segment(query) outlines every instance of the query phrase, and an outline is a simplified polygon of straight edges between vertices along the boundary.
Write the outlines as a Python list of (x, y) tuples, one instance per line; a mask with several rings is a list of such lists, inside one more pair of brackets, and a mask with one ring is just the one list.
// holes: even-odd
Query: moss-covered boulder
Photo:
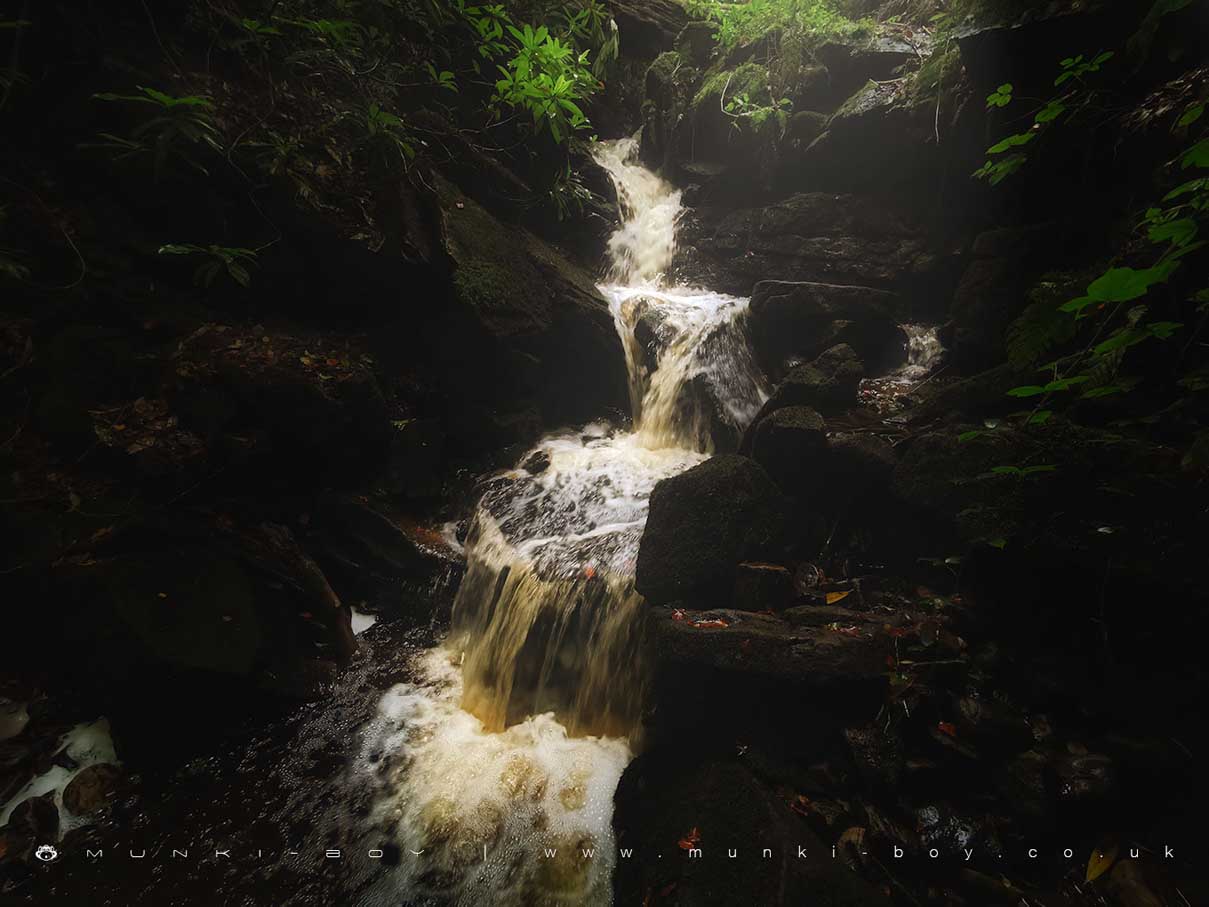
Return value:
[(607, 304), (588, 274), (528, 231), (502, 222), (447, 182), (439, 186), (447, 248), (453, 265), (449, 300), (427, 300), (422, 317), (433, 322), (427, 356), (448, 397), (449, 433), (459, 446), (478, 451), (529, 440), (544, 426), (581, 423), (627, 407), (628, 385), (621, 345)]

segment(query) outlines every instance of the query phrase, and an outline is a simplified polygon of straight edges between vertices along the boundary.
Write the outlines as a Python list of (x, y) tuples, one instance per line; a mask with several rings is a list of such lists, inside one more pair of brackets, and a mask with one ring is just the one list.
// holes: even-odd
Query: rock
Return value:
[(115, 793), (122, 773), (117, 766), (106, 763), (99, 763), (88, 766), (77, 774), (63, 791), (63, 804), (74, 816), (83, 816), (93, 812), (105, 804)]
[(789, 406), (808, 406), (825, 415), (836, 415), (856, 405), (859, 385), (865, 374), (865, 367), (849, 344), (840, 344), (825, 351), (811, 363), (792, 368), (764, 407), (765, 414)]
[(639, 157), (652, 169), (668, 172), (674, 170), (678, 162), (691, 157), (691, 136), (685, 127), (697, 72), (676, 51), (667, 51), (656, 58), (647, 70), (644, 82), (643, 123)]
[[(698, 208), (681, 223), (676, 267), (698, 278), (699, 272), (708, 273), (710, 284), (721, 291), (747, 296), (755, 282), (770, 279), (875, 288), (910, 294), (909, 301), (934, 312), (938, 292), (947, 298), (949, 255), (939, 255), (915, 214), (889, 201), (866, 195), (844, 195), (831, 192), (801, 192), (762, 207)], [(745, 192), (734, 201), (737, 205), (751, 204), (751, 182), (740, 185)], [(815, 355), (836, 341), (818, 346)]]
[[(891, 313), (896, 299), (892, 293), (867, 287), (795, 282), (761, 281), (753, 291), (748, 320), (751, 343), (757, 361), (766, 374), (775, 380), (797, 363), (814, 359), (836, 345), (845, 345), (857, 360), (877, 372), (901, 362), (906, 356), (906, 337)], [(844, 381), (851, 381), (850, 375), (845, 370)], [(855, 366), (849, 361), (846, 370)]]
[(745, 562), (738, 566), (732, 602), (735, 608), (748, 611), (782, 610), (793, 603), (795, 596), (793, 577), (788, 569), (779, 565), (755, 562)]
[(218, 460), (240, 460), (254, 454), (278, 481), (314, 482), (316, 470), (328, 470), (335, 476), (346, 470), (380, 470), (387, 464), (396, 413), (377, 382), (372, 356), (323, 335), (294, 333), (207, 323), (181, 342), (175, 358), (173, 374), (165, 390), (170, 411), (180, 419), (180, 427), (200, 437)]
[(1032, 730), (1023, 715), (1005, 703), (973, 695), (967, 695), (959, 698), (956, 704), (959, 730), (963, 737), (969, 737), (981, 748), (987, 751), (1013, 754), (1030, 748), (1034, 741)]
[(756, 424), (752, 435), (751, 452), (753, 459), (766, 469), (774, 481), (789, 494), (807, 498), (826, 481), (825, 467), (828, 451), (825, 423), (815, 410), (802, 406), (792, 406), (774, 411)]
[[(950, 334), (948, 344), (950, 362), (964, 371), (981, 370), (1003, 359), (1007, 330), (1030, 302), (1028, 291), (1049, 264), (1076, 256), (1069, 231), (1054, 222), (1016, 227), (1005, 227), (981, 233), (973, 243), (972, 258), (961, 276), (952, 301)], [(1099, 275), (1087, 274), (1075, 278), (1067, 292), (1060, 291), (1045, 301), (1053, 310), (1069, 299), (1083, 294), (1084, 287)]]
[(935, 137), (935, 94), (930, 99), (913, 93), (906, 79), (884, 82), (869, 81), (857, 90), (831, 117), (826, 130), (809, 146), (800, 158), (811, 188), (823, 186), (848, 191), (868, 191), (872, 188), (887, 192), (908, 192), (922, 185), (932, 185), (941, 168)]
[[(310, 525), (309, 543), (315, 548), (318, 559), (346, 600), (394, 601), (406, 608), (431, 606), (432, 602), (416, 599), (409, 590), (429, 587), (434, 580), (448, 571), (457, 558), (441, 538), (412, 524), (405, 529), (402, 522), (353, 497), (325, 492), (317, 498)], [(530, 459), (529, 465), (538, 473), (543, 451), (536, 451)]]
[(32, 857), (36, 846), (58, 842), (59, 812), (54, 800), (56, 794), (52, 792), (42, 796), (28, 798), (17, 805), (10, 815), (6, 826), (2, 830), (0, 840), (5, 846), (0, 849), (0, 866), (10, 861), (29, 861)]
[(1047, 783), (1048, 759), (1041, 753), (1034, 750), (1019, 754), (994, 772), (995, 787), (1008, 809), (1031, 827), (1038, 827), (1049, 822), (1053, 812), (1053, 805)]
[(725, 602), (733, 591), (737, 567), (743, 560), (774, 548), (784, 519), (783, 499), (779, 488), (757, 462), (737, 455), (722, 455), (711, 459), (679, 475), (658, 482), (651, 495), (649, 513), (637, 560), (636, 589), (654, 604), (676, 601)]
[(1118, 791), (1116, 767), (1110, 758), (1101, 754), (1090, 753), (1082, 755), (1073, 755), (1059, 760), (1054, 767), (1058, 785), (1057, 792), (1060, 801), (1069, 804), (1101, 804), (1116, 798)]
[(830, 73), (832, 88), (841, 98), (849, 96), (853, 91), (871, 80), (881, 82), (889, 81), (903, 69), (905, 64), (917, 62), (921, 53), (926, 56), (930, 51), (926, 32), (917, 32), (917, 43), (913, 45), (901, 37), (891, 34), (879, 34), (869, 37), (828, 40), (822, 43), (814, 54)]
[[(849, 624), (799, 625), (768, 615), (737, 610), (678, 611), (658, 608), (653, 611), (650, 625), (654, 666), (653, 695), (654, 714), (647, 726), (657, 738), (678, 739), (682, 736), (707, 740), (752, 740), (770, 735), (784, 746), (818, 747), (823, 729), (839, 721), (843, 727), (875, 711), (886, 688), (885, 656), (892, 650), (876, 619), (860, 614)], [(798, 715), (798, 721), (788, 723), (775, 720), (786, 709)]]
[(962, 851), (975, 846), (981, 831), (981, 823), (956, 811), (946, 804), (939, 803), (934, 805), (929, 805), (916, 810), (916, 828), (919, 834), (919, 843), (925, 851), (935, 848), (942, 857), (958, 858), (962, 856)]
[(438, 418), (397, 420), (392, 422), (393, 432), (391, 437), (389, 455), (389, 487), (391, 492), (410, 501), (431, 499), (438, 496), (442, 489), (442, 478), (446, 449), (446, 431)]
[(463, 452), (486, 452), (517, 443), (531, 444), (542, 427), (585, 423), (611, 412), (628, 410), (628, 383), (624, 355), (611, 312), (590, 276), (530, 232), (502, 222), (443, 180), (438, 187), (453, 267), (451, 302), (429, 308), (422, 313), (430, 339), (437, 338), (424, 353), (444, 383), (450, 420), (447, 428), (451, 444)]
[(620, 54), (633, 59), (651, 59), (661, 52), (671, 47), (687, 24), (688, 17), (682, 6), (672, 0), (609, 0), (606, 4), (618, 26), (620, 39)]
[[(614, 902), (621, 904), (639, 904), (650, 891), (674, 890), (677, 904), (755, 905), (825, 904), (834, 907), (864, 907), (888, 903), (882, 893), (832, 859), (829, 847), (785, 806), (784, 802), (740, 763), (716, 761), (686, 766), (682, 759), (651, 751), (636, 758), (625, 770), (615, 796), (614, 826), (619, 847), (633, 848), (635, 853), (663, 853), (664, 859), (619, 860), (614, 875)], [(701, 849), (697, 860), (681, 841)], [(773, 859), (763, 859), (764, 847), (773, 849)], [(799, 859), (799, 846), (806, 855)]]
[(897, 787), (903, 768), (904, 758), (901, 741), (894, 731), (871, 725), (859, 728), (844, 729), (843, 735), (859, 773), (869, 790), (892, 790)]
[(676, 49), (688, 63), (700, 69), (706, 68), (717, 47), (717, 39), (718, 27), (717, 23), (708, 21), (693, 21), (686, 24), (676, 39)]

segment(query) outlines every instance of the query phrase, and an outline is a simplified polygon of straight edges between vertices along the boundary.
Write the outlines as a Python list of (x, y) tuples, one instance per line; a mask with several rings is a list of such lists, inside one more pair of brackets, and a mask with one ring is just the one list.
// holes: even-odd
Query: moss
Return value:
[(733, 97), (737, 94), (746, 93), (752, 104), (769, 105), (772, 99), (769, 90), (769, 73), (766, 67), (756, 63), (748, 62), (731, 71), (722, 70), (706, 77), (696, 95), (692, 104), (694, 111), (698, 111), (707, 105), (716, 105), (720, 102), (723, 91), (727, 92), (727, 97)]

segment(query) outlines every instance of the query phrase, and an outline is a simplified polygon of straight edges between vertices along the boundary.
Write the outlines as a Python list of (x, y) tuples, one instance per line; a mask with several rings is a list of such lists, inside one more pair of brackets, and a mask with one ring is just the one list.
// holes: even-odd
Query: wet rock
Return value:
[(986, 751), (1014, 754), (1033, 746), (1033, 732), (1024, 716), (1006, 704), (974, 695), (967, 695), (959, 698), (956, 704), (959, 731)]
[(790, 406), (775, 411), (757, 422), (752, 433), (751, 448), (752, 456), (786, 493), (796, 496), (808, 496), (825, 482), (824, 466), (828, 452), (825, 424), (821, 416), (806, 406)]
[[(885, 898), (878, 890), (831, 858), (829, 847), (744, 766), (730, 762), (710, 762), (686, 767), (682, 760), (653, 752), (637, 757), (625, 771), (615, 797), (614, 827), (620, 847), (633, 848), (635, 853), (664, 854), (663, 859), (621, 860), (614, 875), (614, 902), (639, 905), (650, 891), (675, 890), (678, 904), (737, 904), (786, 905), (824, 902), (832, 907), (885, 904)], [(682, 841), (701, 849), (701, 859), (692, 858)], [(773, 848), (774, 860), (762, 859), (763, 847)], [(798, 847), (807, 855), (798, 859)]]
[(1060, 801), (1070, 804), (1102, 804), (1115, 798), (1118, 792), (1117, 771), (1111, 758), (1101, 754), (1089, 753), (1069, 756), (1056, 762), (1054, 769), (1057, 780), (1057, 792)]
[(727, 601), (734, 587), (736, 569), (741, 561), (774, 548), (784, 517), (782, 494), (765, 470), (755, 461), (735, 455), (724, 455), (713, 458), (677, 476), (658, 482), (650, 496), (650, 509), (637, 560), (636, 587), (653, 604), (681, 600), (709, 602)]
[(1053, 805), (1047, 783), (1048, 761), (1045, 755), (1036, 751), (1029, 751), (1014, 757), (995, 771), (995, 787), (1012, 814), (1033, 825), (1040, 825), (1048, 821), (1053, 812)]
[[(862, 617), (851, 624), (797, 625), (768, 615), (736, 610), (685, 611), (658, 608), (652, 612), (651, 627), (654, 665), (652, 733), (675, 740), (679, 736), (751, 740), (774, 733), (783, 745), (819, 747), (820, 729), (839, 719), (845, 725), (875, 709), (885, 690), (886, 640), (878, 635), (878, 624)], [(789, 725), (775, 719), (787, 709), (800, 716)]]
[(874, 369), (905, 357), (905, 336), (891, 314), (895, 301), (893, 294), (868, 287), (796, 282), (763, 281), (755, 286), (750, 306), (749, 327), (753, 352), (766, 374), (775, 379), (795, 363), (812, 360), (839, 344), (846, 345), (857, 359)]
[(916, 827), (919, 833), (919, 843), (924, 850), (937, 849), (942, 857), (958, 857), (962, 855), (962, 851), (974, 846), (981, 829), (980, 823), (971, 818), (961, 814), (948, 805), (941, 803), (920, 808), (916, 812)]
[(858, 728), (844, 729), (843, 735), (861, 778), (870, 790), (892, 789), (897, 786), (903, 770), (904, 756), (901, 741), (893, 729), (888, 732), (884, 727), (871, 725)]
[(758, 611), (770, 610), (779, 611), (789, 606), (795, 598), (793, 576), (787, 568), (779, 565), (754, 562), (745, 562), (738, 565), (732, 606), (741, 610)]
[(105, 762), (86, 767), (75, 776), (63, 791), (63, 804), (74, 816), (84, 816), (98, 809), (115, 794), (122, 772), (117, 766)]
[(6, 845), (0, 859), (6, 861), (13, 860), (28, 861), (32, 857), (35, 846), (58, 841), (59, 813), (54, 801), (54, 792), (38, 797), (28, 798), (17, 805), (12, 812), (0, 838)]
[[(699, 209), (682, 223), (676, 264), (691, 274), (705, 272), (718, 290), (748, 296), (754, 283), (768, 279), (911, 292), (914, 300), (917, 287), (930, 298), (937, 290), (930, 281), (948, 266), (948, 257), (939, 255), (914, 219), (883, 199), (821, 192), (801, 192), (763, 207), (733, 208), (733, 204), (745, 204), (742, 197), (723, 209)], [(811, 357), (840, 340), (818, 345)], [(862, 358), (870, 359), (860, 347), (855, 347)]]
[(430, 499), (439, 495), (442, 487), (442, 472), (445, 460), (446, 433), (442, 424), (435, 419), (394, 420), (389, 453), (389, 487), (392, 492), (408, 500)]
[(521, 468), (532, 475), (538, 475), (544, 472), (549, 468), (551, 461), (549, 450), (541, 449), (530, 454), (521, 464)]
[[(871, 37), (829, 40), (821, 44), (815, 53), (820, 62), (826, 66), (831, 75), (833, 89), (843, 97), (870, 80), (889, 81), (905, 64), (918, 62), (919, 53), (927, 53), (929, 49), (926, 45), (912, 44), (894, 35), (878, 34)], [(926, 41), (926, 33), (920, 32), (919, 41)]]
[(788, 406), (808, 406), (825, 415), (834, 415), (856, 405), (858, 387), (865, 374), (865, 367), (849, 344), (840, 344), (825, 351), (811, 363), (792, 368), (764, 407), (766, 413)]

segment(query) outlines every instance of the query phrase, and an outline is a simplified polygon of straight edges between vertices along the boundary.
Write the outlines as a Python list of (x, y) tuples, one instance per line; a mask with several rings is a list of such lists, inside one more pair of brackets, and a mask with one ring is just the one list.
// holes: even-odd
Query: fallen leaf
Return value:
[(851, 594), (851, 590), (840, 592), (827, 592), (825, 598), (826, 604), (830, 605), (842, 600)]
[(113, 430), (117, 432), (121, 432), (126, 430), (127, 426), (121, 423), (119, 423), (112, 426)]
[(1119, 853), (1119, 845), (1115, 844), (1106, 849), (1098, 848), (1093, 851), (1088, 863), (1085, 881), (1090, 883), (1108, 871), (1114, 863)]
[(590, 566), (585, 567), (583, 572), (585, 577), (589, 579), (594, 578), (596, 572), (594, 566)]
[(954, 724), (948, 722), (942, 721), (937, 724), (937, 730), (953, 738), (956, 738), (957, 732)]
[(679, 847), (684, 850), (689, 850), (695, 848), (701, 839), (701, 833), (697, 827), (693, 827), (678, 843)]
[(788, 803), (790, 809), (794, 812), (805, 817), (809, 817), (812, 812), (812, 805), (810, 799), (800, 794)]
[(333, 358), (328, 358), (325, 363), (330, 367), (335, 367), (340, 365), (340, 360)]
[(726, 628), (730, 625), (726, 621), (719, 619), (710, 620), (693, 621), (691, 625), (696, 628)]
[(682, 609), (674, 609), (672, 616), (672, 620), (680, 622), (686, 619), (685, 611)]

